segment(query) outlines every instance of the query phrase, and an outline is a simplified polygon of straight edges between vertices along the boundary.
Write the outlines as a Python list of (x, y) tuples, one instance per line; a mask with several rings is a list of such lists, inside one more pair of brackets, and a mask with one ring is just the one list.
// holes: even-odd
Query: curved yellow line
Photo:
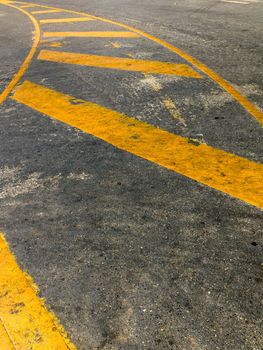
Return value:
[(33, 44), (26, 58), (18, 71), (8, 85), (0, 95), (0, 104), (2, 104), (20, 80), (26, 71), (35, 53), (39, 43), (40, 39), (40, 28), (37, 21), (36, 20), (31, 14), (20, 8), (14, 5), (9, 4), (11, 3), (0, 2), (2, 4), (16, 9), (22, 12), (28, 16), (32, 22), (35, 28), (35, 35), (34, 39)]
[(214, 81), (222, 88), (226, 91), (248, 112), (261, 124), (263, 125), (263, 112), (252, 103), (228, 82), (219, 75), (202, 63), (180, 49), (170, 44), (165, 41), (145, 32), (127, 25), (118, 23), (118, 22), (90, 15), (91, 17), (96, 18), (102, 21), (118, 25), (129, 30), (141, 35), (161, 45), (171, 51), (177, 54), (197, 68), (208, 76)]
[[(220, 86), (223, 89), (229, 93), (242, 107), (256, 119), (259, 123), (263, 125), (263, 112), (251, 102), (237, 90), (228, 82), (219, 75), (198, 60), (194, 58), (180, 49), (170, 44), (165, 41), (143, 31), (135, 28), (131, 26), (120, 23), (116, 21), (103, 18), (85, 13), (59, 8), (43, 5), (43, 7), (52, 9), (61, 10), (65, 12), (72, 13), (80, 15), (84, 15), (109, 23), (116, 25), (134, 32), (155, 42), (166, 48), (172, 52), (177, 54), (197, 68), (204, 73)], [(29, 4), (25, 2), (21, 2), (19, 3)], [(34, 4), (31, 5), (34, 6)]]
[[(155, 42), (173, 52), (177, 54), (197, 68), (204, 73), (220, 86), (223, 89), (229, 93), (245, 110), (249, 113), (263, 126), (263, 112), (257, 107), (252, 103), (229, 83), (219, 75), (198, 60), (194, 58), (180, 49), (170, 44), (165, 41), (143, 31), (135, 28), (131, 26), (120, 23), (116, 21), (103, 18), (85, 13), (60, 8), (43, 5), (43, 7), (52, 9), (61, 10), (65, 12), (72, 13), (80, 15), (89, 16), (92, 18), (100, 20), (104, 22), (113, 24), (129, 30), (134, 32)], [(16, 3), (26, 4), (30, 3), (24, 2), (18, 2)], [(34, 3), (32, 6), (36, 6)]]

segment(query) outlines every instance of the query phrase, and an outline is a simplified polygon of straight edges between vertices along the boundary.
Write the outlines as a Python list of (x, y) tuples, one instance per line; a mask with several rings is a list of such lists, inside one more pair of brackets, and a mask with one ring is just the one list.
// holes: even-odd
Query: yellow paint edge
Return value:
[[(208, 76), (215, 82), (223, 89), (229, 93), (240, 105), (262, 125), (263, 125), (263, 112), (251, 102), (237, 90), (228, 82), (219, 75), (202, 63), (180, 49), (170, 44), (165, 41), (143, 31), (135, 28), (131, 26), (120, 23), (116, 21), (110, 20), (102, 17), (96, 16), (89, 14), (76, 11), (58, 8), (53, 7), (49, 6), (45, 6), (46, 8), (63, 10), (63, 11), (80, 15), (85, 15), (95, 19), (100, 20), (104, 22), (114, 24), (134, 32), (151, 40), (161, 45), (166, 48), (172, 52), (176, 53)], [(24, 4), (28, 4), (25, 2), (18, 2)]]
[(26, 81), (14, 92), (13, 99), (55, 119), (77, 128), (109, 143), (116, 147), (164, 167), (208, 186), (263, 209), (263, 165), (221, 150), (212, 147), (205, 144), (195, 145), (188, 139), (165, 131), (148, 124), (126, 116), (120, 113), (92, 103), (77, 99), (72, 96), (63, 94), (43, 86)]
[[(3, 335), (3, 328), (8, 335), (9, 341), (13, 346), (14, 349), (20, 350), (24, 349), (45, 350), (51, 349), (54, 350), (76, 350), (75, 346), (71, 343), (65, 331), (53, 313), (47, 310), (42, 299), (38, 297), (38, 288), (33, 282), (31, 278), (20, 269), (15, 259), (8, 246), (3, 234), (0, 233), (0, 329), (0, 336), (2, 331)], [(7, 342), (7, 337), (0, 339), (0, 344), (5, 340)]]
[(16, 9), (22, 12), (29, 17), (33, 24), (35, 29), (35, 35), (34, 37), (32, 46), (26, 58), (20, 67), (20, 68), (13, 78), (4, 90), (0, 95), (0, 105), (1, 105), (11, 92), (23, 76), (25, 73), (35, 53), (39, 43), (41, 35), (39, 26), (36, 20), (31, 14), (24, 10), (16, 6), (10, 4), (10, 3), (0, 2), (5, 5)]

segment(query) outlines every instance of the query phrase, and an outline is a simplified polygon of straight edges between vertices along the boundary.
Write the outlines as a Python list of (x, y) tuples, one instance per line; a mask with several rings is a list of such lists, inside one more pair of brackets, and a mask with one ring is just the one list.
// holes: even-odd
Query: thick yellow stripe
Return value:
[(88, 32), (45, 32), (43, 37), (86, 37), (111, 38), (136, 38), (140, 37), (139, 35), (133, 32), (123, 31), (124, 32), (116, 31), (92, 31)]
[(74, 350), (75, 348), (66, 337), (65, 333), (54, 316), (46, 309), (43, 303), (37, 294), (37, 289), (28, 276), (22, 272), (11, 253), (5, 240), (2, 234), (0, 234), (0, 346), (1, 350), (7, 349), (28, 350), (46, 350), (50, 349), (55, 350)]
[(117, 147), (165, 167), (211, 187), (254, 205), (263, 208), (263, 165), (251, 161), (212, 147), (203, 144), (196, 146), (190, 143), (188, 139), (170, 133), (150, 125), (128, 117), (119, 113), (91, 103), (76, 99), (71, 96), (62, 94), (37, 84), (26, 81), (14, 93), (13, 99), (49, 116), (93, 135)]
[(42, 24), (62, 23), (76, 22), (80, 22), (93, 20), (95, 20), (89, 17), (79, 17), (77, 18), (66, 18), (48, 19), (43, 19), (39, 21)]
[(55, 10), (43, 10), (30, 12), (33, 14), (41, 14), (52, 13), (56, 13), (61, 12), (63, 11), (59, 10), (53, 9)]
[(67, 52), (63, 52), (46, 50), (41, 50), (41, 51), (37, 59), (70, 64), (73, 64), (96, 67), (102, 68), (123, 70), (130, 71), (134, 71), (146, 73), (157, 74), (166, 74), (175, 75), (194, 78), (201, 78), (201, 76), (190, 67), (184, 64), (179, 64), (167, 62), (153, 61), (140, 60), (107, 56), (101, 56), (85, 54)]

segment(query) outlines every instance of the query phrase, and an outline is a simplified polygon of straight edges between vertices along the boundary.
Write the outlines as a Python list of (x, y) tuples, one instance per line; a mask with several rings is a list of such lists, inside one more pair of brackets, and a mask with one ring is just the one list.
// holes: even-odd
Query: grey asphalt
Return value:
[[(179, 349), (244, 349), (263, 350), (263, 323), (262, 304), (263, 282), (263, 215), (262, 210), (114, 147), (92, 136), (49, 118), (8, 98), (0, 108), (1, 135), (0, 142), (0, 225), (21, 267), (29, 273), (37, 284), (50, 309), (54, 311), (79, 350), (102, 349)], [(147, 78), (141, 74), (102, 70), (44, 62), (34, 59), (24, 78), (77, 97), (103, 105), (162, 128), (261, 163), (263, 154), (262, 127), (212, 81), (160, 78), (163, 86), (162, 93), (171, 97), (182, 113), (187, 123), (184, 127), (171, 117), (163, 105), (158, 94), (149, 88)], [(263, 52), (262, 31), (263, 5), (261, 1), (245, 5), (218, 1), (118, 0), (85, 1), (51, 0), (37, 3), (91, 13), (131, 25), (166, 40), (200, 60), (240, 89), (253, 102), (263, 109)], [(26, 56), (31, 44), (31, 24), (25, 16), (14, 9), (0, 5), (0, 87), (1, 91)], [(62, 49), (66, 51), (124, 56), (132, 54), (137, 58), (175, 61), (182, 63), (182, 59), (146, 40), (127, 44), (123, 39), (87, 40), (62, 38)], [(41, 44), (41, 48), (60, 50), (51, 40)], [(112, 41), (121, 43), (122, 50), (115, 50)], [(71, 25), (76, 30), (84, 30), (84, 24)], [(58, 29), (57, 24), (49, 30)]]

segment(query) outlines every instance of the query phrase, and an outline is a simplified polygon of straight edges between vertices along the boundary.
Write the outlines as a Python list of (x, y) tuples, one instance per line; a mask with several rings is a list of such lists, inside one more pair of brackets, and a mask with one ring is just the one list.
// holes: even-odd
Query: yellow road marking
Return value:
[(179, 122), (185, 127), (186, 127), (186, 123), (185, 119), (182, 116), (180, 111), (176, 106), (172, 100), (169, 96), (162, 96), (162, 100), (165, 106), (171, 115), (175, 120)]
[(70, 64), (75, 64), (96, 67), (103, 68), (124, 70), (142, 72), (146, 73), (165, 74), (169, 74), (182, 76), (194, 78), (201, 78), (201, 76), (190, 67), (184, 64), (179, 64), (167, 62), (154, 61), (138, 60), (126, 58), (113, 57), (109, 56), (101, 56), (85, 54), (67, 52), (63, 52), (46, 50), (41, 50), (41, 51), (37, 59)]
[(33, 24), (35, 29), (35, 32), (32, 46), (26, 58), (18, 71), (10, 82), (4, 90), (0, 95), (0, 105), (5, 100), (16, 85), (22, 77), (26, 71), (35, 53), (40, 40), (40, 29), (37, 22), (31, 14), (24, 10), (19, 7), (12, 5), (8, 3), (2, 2), (5, 5), (16, 9), (22, 12), (29, 17)]
[[(208, 76), (214, 81), (223, 89), (229, 93), (242, 107), (256, 119), (259, 123), (263, 125), (263, 112), (231, 85), (231, 84), (205, 65), (180, 49), (165, 41), (143, 31), (135, 28), (131, 26), (120, 23), (116, 21), (111, 20), (96, 16), (94, 19), (100, 20), (104, 22), (117, 25), (128, 30), (133, 31), (138, 34), (147, 38), (150, 40), (155, 42), (166, 48), (172, 52), (177, 54), (197, 68)], [(81, 12), (73, 12), (77, 14), (81, 14)]]
[[(180, 110), (178, 109), (170, 97), (166, 95), (161, 95), (161, 99), (166, 108), (170, 114), (175, 120), (180, 122), (185, 128), (186, 126), (186, 122), (182, 115), (181, 114)], [(146, 82), (152, 87), (155, 92), (160, 93), (162, 89), (161, 83), (153, 76), (149, 76), (145, 75), (145, 82)]]
[[(100, 20), (106, 23), (113, 24), (134, 32), (144, 37), (161, 45), (171, 51), (177, 54), (193, 65), (208, 76), (214, 81), (223, 89), (229, 93), (245, 110), (249, 113), (261, 124), (263, 124), (263, 112), (257, 107), (252, 103), (229, 83), (225, 80), (219, 75), (199, 61), (191, 56), (180, 49), (165, 41), (143, 31), (135, 28), (131, 26), (120, 23), (119, 22), (96, 16), (93, 16), (82, 12), (70, 10), (63, 9), (49, 6), (45, 6), (45, 8), (61, 10), (62, 11), (73, 14), (89, 16), (95, 20)], [(26, 4), (28, 3), (18, 1), (15, 3)], [(0, 2), (5, 4), (7, 2), (0, 0)]]
[(28, 5), (24, 5), (20, 6), (20, 8), (24, 8), (39, 7), (45, 7), (45, 6), (34, 4), (26, 4)]
[(63, 12), (60, 10), (55, 9), (51, 10), (50, 9), (48, 10), (43, 10), (30, 12), (33, 14), (41, 14), (54, 13)]
[(122, 47), (122, 45), (118, 42), (110, 42), (110, 45), (115, 48), (118, 49)]
[(26, 81), (14, 93), (13, 99), (49, 116), (95, 136), (119, 148), (174, 171), (258, 207), (263, 208), (263, 165), (249, 160), (203, 144), (197, 146), (189, 142), (187, 138), (175, 135), (124, 115), (92, 103), (81, 100), (76, 100), (73, 96), (63, 94), (37, 84)]
[(47, 19), (43, 19), (39, 21), (42, 24), (62, 23), (76, 22), (80, 22), (94, 20), (93, 18), (87, 17), (80, 17), (76, 18), (65, 18)]
[(88, 32), (46, 32), (44, 33), (44, 37), (92, 37), (113, 38), (136, 38), (140, 37), (139, 35), (133, 32), (129, 32), (127, 31), (123, 32), (117, 31), (92, 31)]
[[(46, 350), (50, 349), (57, 350), (75, 350), (75, 346), (67, 339), (65, 332), (53, 314), (46, 309), (43, 302), (38, 296), (37, 288), (29, 277), (20, 269), (8, 247), (8, 246), (2, 234), (0, 234), (0, 328), (0, 336), (1, 350), (5, 349), (30, 350)], [(7, 347), (11, 342), (12, 346)]]

